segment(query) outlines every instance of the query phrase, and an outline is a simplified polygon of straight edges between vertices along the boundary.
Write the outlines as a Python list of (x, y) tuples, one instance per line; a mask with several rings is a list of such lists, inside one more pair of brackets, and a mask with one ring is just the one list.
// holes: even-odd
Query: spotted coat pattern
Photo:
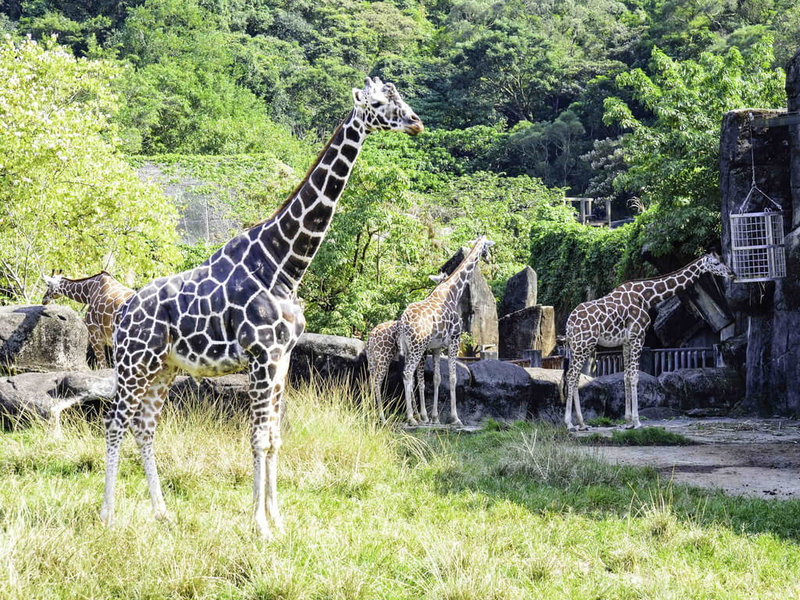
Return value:
[(639, 374), (639, 362), (646, 332), (651, 322), (649, 310), (657, 304), (692, 285), (704, 272), (732, 279), (734, 275), (717, 254), (707, 254), (679, 270), (655, 279), (631, 281), (619, 286), (606, 296), (580, 304), (569, 315), (566, 326), (566, 341), (569, 359), (569, 365), (565, 372), (566, 401), (565, 422), (570, 431), (576, 429), (572, 422), (572, 405), (574, 404), (579, 430), (587, 429), (582, 416), (578, 390), (578, 382), (585, 363), (597, 346), (614, 347), (622, 345), (623, 353), (625, 389), (625, 425), (630, 428), (639, 428), (637, 387)]
[[(398, 352), (397, 343), (397, 335), (399, 328), (399, 321), (390, 321), (379, 324), (371, 330), (367, 338), (366, 347), (366, 352), (371, 385), (376, 401), (377, 407), (381, 421), (385, 422), (382, 397), (382, 386), (392, 360), (394, 359)], [(429, 275), (430, 279), (438, 284), (447, 277), (447, 273), (440, 273), (436, 275)], [(422, 380), (424, 385), (424, 362), (420, 361), (417, 370), (418, 381)]]
[(420, 120), (402, 99), (392, 84), (367, 78), (365, 89), (353, 89), (354, 111), (342, 123), (301, 182), (271, 218), (234, 237), (200, 266), (185, 272), (155, 280), (138, 291), (124, 307), (114, 343), (117, 387), (115, 398), (105, 418), (107, 455), (105, 489), (101, 517), (107, 524), (113, 519), (114, 491), (121, 442), (126, 429), (131, 426), (141, 454), (155, 516), (164, 518), (166, 510), (153, 454), (153, 437), (162, 406), (177, 371), (182, 369), (197, 377), (219, 376), (246, 368), (249, 374), (249, 395), (251, 402), (251, 443), (254, 465), (254, 519), (257, 532), (263, 537), (271, 535), (266, 515), (278, 530), (282, 529), (277, 502), (277, 456), (280, 445), (280, 409), (291, 352), (306, 323), (296, 295), (302, 277), (323, 240), (344, 187), (367, 134), (376, 130), (396, 130), (415, 135), (424, 129)]
[(119, 318), (119, 310), (126, 300), (134, 294), (133, 290), (123, 285), (104, 270), (94, 275), (81, 279), (69, 279), (59, 274), (44, 278), (47, 288), (42, 301), (43, 306), (60, 297), (65, 297), (88, 306), (84, 319), (88, 330), (90, 344), (99, 368), (107, 368), (105, 348), (113, 345), (113, 332)]
[(433, 400), (431, 422), (439, 423), (438, 393), (441, 380), (439, 359), (442, 348), (446, 348), (448, 353), (450, 392), (450, 411), (449, 420), (452, 424), (460, 425), (456, 405), (456, 362), (461, 332), (461, 318), (458, 304), (480, 258), (486, 256), (493, 243), (482, 236), (474, 242), (473, 247), (453, 273), (441, 282), (426, 299), (410, 304), (401, 315), (397, 332), (397, 347), (405, 358), (403, 373), (407, 423), (417, 425), (413, 409), (413, 375), (416, 370), (419, 396), (419, 416), (421, 422), (429, 422), (424, 397), (424, 381), (422, 368), (424, 353), (428, 350), (432, 351), (434, 368), (433, 383)]

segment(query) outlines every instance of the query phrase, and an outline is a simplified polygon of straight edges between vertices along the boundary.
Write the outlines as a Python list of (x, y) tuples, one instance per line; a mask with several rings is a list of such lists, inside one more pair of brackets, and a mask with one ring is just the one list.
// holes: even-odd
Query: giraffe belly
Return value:
[(213, 377), (238, 372), (247, 366), (248, 362), (246, 355), (237, 342), (216, 342), (209, 344), (203, 348), (180, 342), (172, 348), (168, 360), (170, 364), (184, 370), (194, 377)]
[(624, 335), (603, 335), (598, 338), (598, 345), (605, 347), (616, 347), (622, 345), (625, 339)]

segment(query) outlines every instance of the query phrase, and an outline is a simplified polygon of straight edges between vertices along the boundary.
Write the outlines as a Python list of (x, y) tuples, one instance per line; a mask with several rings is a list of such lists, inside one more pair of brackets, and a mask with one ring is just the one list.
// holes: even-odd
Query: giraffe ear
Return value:
[(441, 272), (434, 275), (429, 275), (429, 279), (434, 282), (438, 284), (439, 283), (445, 279), (447, 275), (443, 272)]
[(366, 104), (366, 97), (363, 89), (354, 88), (352, 89), (354, 104), (356, 107), (363, 108)]

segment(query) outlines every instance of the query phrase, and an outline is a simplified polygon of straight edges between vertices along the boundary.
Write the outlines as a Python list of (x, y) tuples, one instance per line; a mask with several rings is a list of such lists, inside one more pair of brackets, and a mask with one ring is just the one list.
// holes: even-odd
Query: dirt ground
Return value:
[[(800, 498), (800, 421), (781, 419), (687, 419), (653, 420), (646, 422), (645, 426), (658, 426), (690, 438), (697, 444), (689, 446), (629, 447), (593, 447), (589, 450), (614, 463), (639, 466), (652, 466), (658, 470), (664, 479), (697, 486), (721, 489), (728, 494), (781, 499)], [(610, 436), (613, 427), (597, 427), (579, 435), (597, 433)]]

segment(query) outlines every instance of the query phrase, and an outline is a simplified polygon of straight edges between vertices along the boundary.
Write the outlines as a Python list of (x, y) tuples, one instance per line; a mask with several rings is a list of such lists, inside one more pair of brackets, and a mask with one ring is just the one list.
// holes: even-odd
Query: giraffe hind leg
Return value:
[(431, 418), (431, 423), (439, 425), (440, 421), (438, 403), (439, 388), (441, 380), (440, 365), (440, 358), (441, 350), (437, 348), (432, 353), (434, 371), (433, 374), (433, 400)]
[(417, 366), (416, 373), (419, 401), (419, 418), (421, 423), (428, 423), (429, 419), (425, 402), (425, 382), (424, 378), (425, 362), (425, 357), (424, 354)]

